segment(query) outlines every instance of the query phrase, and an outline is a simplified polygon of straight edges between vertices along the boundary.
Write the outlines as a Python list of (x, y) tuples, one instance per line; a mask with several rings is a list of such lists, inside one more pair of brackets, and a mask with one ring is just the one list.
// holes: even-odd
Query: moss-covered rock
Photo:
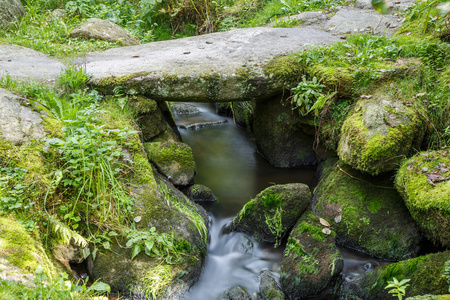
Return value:
[(216, 198), (211, 190), (207, 187), (203, 185), (199, 184), (195, 184), (187, 188), (185, 192), (188, 198), (195, 202), (212, 202), (216, 201)]
[(128, 104), (135, 115), (135, 118), (142, 133), (142, 138), (144, 142), (151, 142), (157, 140), (162, 140), (167, 141), (169, 140), (177, 142), (181, 141), (179, 133), (169, 109), (165, 102), (158, 102), (139, 95), (134, 97), (130, 97)]
[(394, 277), (400, 281), (404, 279), (410, 279), (409, 285), (406, 289), (406, 296), (414, 296), (428, 294), (436, 295), (448, 293), (448, 282), (444, 276), (444, 263), (450, 259), (450, 251), (426, 255), (380, 267), (373, 271), (361, 275), (351, 281), (345, 281), (339, 294), (346, 299), (391, 299), (393, 295), (388, 293), (389, 290), (384, 288), (387, 286), (387, 281), (391, 281)]
[(343, 125), (337, 153), (342, 160), (354, 168), (361, 171), (374, 175), (393, 170), (399, 165), (403, 157), (407, 156), (414, 145), (419, 145), (423, 137), (422, 122), (412, 107), (408, 107), (400, 101), (392, 99), (384, 95), (376, 95), (370, 99), (362, 99), (357, 102), (352, 112), (347, 118)]
[(279, 244), (280, 241), (296, 223), (298, 219), (311, 203), (311, 193), (307, 185), (299, 183), (279, 185), (272, 186), (264, 190), (253, 199), (245, 204), (245, 205), (233, 220), (230, 226), (231, 230), (244, 232), (252, 236), (261, 241)]
[(155, 142), (153, 143), (146, 143), (145, 146), (149, 159), (154, 163), (160, 172), (169, 178), (170, 181), (179, 186), (186, 186), (193, 183), (195, 174), (195, 162), (193, 157), (192, 150), (187, 144), (178, 142)]
[(220, 300), (251, 300), (252, 298), (248, 292), (241, 286), (235, 286), (225, 291), (222, 296)]
[(290, 234), (281, 265), (281, 282), (284, 290), (291, 299), (298, 299), (310, 297), (320, 294), (329, 286), (331, 282), (342, 270), (344, 262), (340, 253), (334, 244), (334, 237), (336, 234), (327, 227), (321, 224), (319, 219), (310, 211), (302, 216)]
[(153, 226), (159, 236), (173, 236), (177, 248), (181, 255), (178, 260), (170, 263), (161, 257), (149, 257), (143, 251), (132, 260), (133, 247), (123, 247), (127, 242), (126, 238), (121, 238), (118, 243), (114, 243), (111, 251), (104, 251), (98, 254), (94, 261), (89, 259), (89, 270), (95, 280), (100, 280), (109, 284), (113, 290), (118, 291), (124, 295), (132, 295), (140, 297), (152, 295), (156, 299), (177, 299), (184, 293), (197, 281), (201, 271), (206, 253), (206, 239), (208, 234), (203, 218), (199, 213), (206, 215), (202, 208), (189, 201), (183, 194), (172, 187), (161, 182), (156, 190), (150, 182), (131, 187), (137, 206), (136, 213), (141, 219), (137, 224), (137, 229), (144, 232), (149, 231)]
[(292, 111), (291, 105), (280, 97), (276, 97), (265, 101), (261, 100), (256, 103), (254, 122), (253, 127), (258, 151), (273, 165), (277, 167), (296, 167), (310, 165), (314, 165), (316, 161), (315, 153), (313, 148), (314, 140), (314, 127), (302, 124), (297, 112)]
[(336, 242), (341, 245), (367, 253), (373, 256), (390, 260), (404, 259), (416, 256), (419, 250), (419, 244), (421, 240), (419, 229), (410, 215), (401, 198), (393, 186), (392, 182), (385, 176), (373, 177), (357, 171), (340, 161), (334, 165), (332, 160), (327, 162), (322, 173), (323, 177), (314, 194), (314, 211), (330, 223), (337, 235)]
[(397, 189), (402, 196), (412, 216), (424, 233), (427, 238), (450, 248), (450, 182), (448, 178), (450, 175), (450, 151), (444, 150), (442, 151), (434, 151), (422, 152), (405, 161), (400, 168), (396, 176), (395, 183)]
[(426, 294), (428, 295), (423, 295), (411, 297), (406, 298), (406, 300), (450, 300), (450, 295), (434, 295)]
[(231, 103), (233, 118), (234, 122), (239, 126), (247, 129), (251, 132), (253, 128), (254, 114), (254, 104), (250, 101), (246, 101), (248, 102), (237, 102)]
[(31, 285), (34, 277), (34, 273), (39, 266), (43, 268), (44, 273), (51, 278), (55, 276), (57, 271), (53, 262), (47, 255), (40, 240), (32, 234), (28, 233), (20, 223), (12, 218), (4, 217), (0, 217), (0, 278), (9, 281), (20, 282), (26, 285)]
[(259, 277), (260, 277), (260, 283), (258, 295), (260, 300), (284, 300), (286, 297), (275, 279), (270, 273), (268, 270), (263, 270), (265, 271), (262, 271)]

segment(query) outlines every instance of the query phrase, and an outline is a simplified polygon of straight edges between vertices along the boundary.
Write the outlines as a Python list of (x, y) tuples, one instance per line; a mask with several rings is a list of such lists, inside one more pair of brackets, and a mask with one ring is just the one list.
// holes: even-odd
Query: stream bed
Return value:
[[(237, 285), (243, 286), (255, 300), (259, 287), (259, 275), (262, 270), (269, 270), (278, 278), (284, 246), (276, 248), (272, 245), (260, 243), (242, 233), (225, 231), (226, 226), (239, 211), (243, 205), (260, 192), (273, 184), (304, 183), (313, 189), (315, 168), (286, 169), (273, 167), (257, 153), (254, 137), (245, 130), (235, 125), (232, 118), (218, 116), (213, 105), (206, 103), (190, 103), (198, 108), (201, 112), (191, 115), (175, 115), (175, 120), (185, 143), (189, 144), (193, 151), (197, 171), (195, 182), (209, 187), (218, 199), (216, 203), (204, 205), (212, 219), (206, 260), (202, 275), (186, 296), (186, 300), (219, 299), (225, 290)], [(383, 262), (343, 248), (339, 248), (344, 258), (343, 279), (348, 280), (372, 269)], [(333, 296), (331, 290), (325, 294), (311, 299), (339, 299)], [(204, 127), (191, 125), (195, 123), (201, 124), (207, 122), (215, 125)]]

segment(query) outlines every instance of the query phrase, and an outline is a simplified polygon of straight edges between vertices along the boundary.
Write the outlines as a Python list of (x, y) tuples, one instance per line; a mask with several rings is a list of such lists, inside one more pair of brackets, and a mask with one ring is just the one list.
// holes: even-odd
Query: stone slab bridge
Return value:
[(138, 93), (155, 100), (198, 102), (216, 102), (243, 101), (267, 98), (282, 92), (282, 86), (271, 79), (263, 70), (265, 63), (277, 56), (300, 51), (308, 45), (330, 44), (340, 39), (330, 33), (319, 30), (304, 28), (249, 28), (185, 38), (111, 49), (102, 52), (90, 53), (85, 57), (77, 59), (73, 62), (92, 75), (91, 83), (98, 88), (111, 90), (116, 86), (120, 86), (125, 90), (133, 89)]

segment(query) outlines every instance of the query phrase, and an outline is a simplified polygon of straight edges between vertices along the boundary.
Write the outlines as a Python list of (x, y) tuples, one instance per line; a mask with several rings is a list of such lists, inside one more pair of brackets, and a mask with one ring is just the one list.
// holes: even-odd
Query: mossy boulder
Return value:
[(312, 165), (316, 164), (316, 156), (313, 148), (314, 140), (314, 127), (307, 125), (301, 123), (298, 113), (293, 111), (289, 102), (278, 97), (275, 97), (269, 100), (259, 100), (256, 104), (253, 128), (258, 150), (262, 156), (268, 160), (271, 165), (278, 167), (296, 167)]
[(406, 300), (450, 300), (450, 295), (434, 295), (426, 294), (428, 295), (423, 295), (411, 297), (406, 298)]
[(195, 174), (195, 163), (192, 150), (187, 144), (179, 142), (156, 142), (152, 143), (146, 143), (145, 146), (150, 161), (155, 164), (159, 172), (165, 175), (173, 183), (178, 186), (186, 186), (193, 183)]
[(418, 227), (410, 215), (401, 197), (395, 189), (388, 176), (381, 176), (373, 177), (353, 169), (341, 161), (334, 164), (335, 160), (328, 160), (322, 172), (322, 179), (315, 191), (313, 202), (315, 212), (330, 223), (337, 235), (336, 242), (341, 245), (367, 253), (372, 256), (389, 260), (398, 260), (413, 257), (417, 255), (421, 238)]
[(420, 145), (423, 135), (422, 122), (417, 113), (411, 106), (407, 106), (399, 100), (391, 99), (387, 96), (383, 95), (375, 95), (370, 99), (361, 99), (356, 103), (354, 108), (345, 121), (342, 127), (340, 139), (337, 152), (340, 159), (351, 166), (355, 169), (374, 175), (394, 170), (400, 163), (403, 158), (409, 154), (413, 146)]
[(139, 95), (134, 97), (130, 97), (128, 104), (134, 113), (138, 125), (142, 133), (142, 138), (144, 142), (163, 141), (170, 141), (181, 142), (180, 135), (166, 102), (158, 102), (140, 95)]
[(450, 182), (448, 178), (450, 175), (450, 151), (446, 150), (440, 151), (429, 151), (419, 153), (404, 162), (397, 173), (395, 181), (395, 185), (397, 189), (402, 196), (412, 216), (428, 239), (450, 248)]
[(245, 205), (233, 220), (230, 226), (230, 230), (244, 232), (254, 237), (260, 241), (274, 243), (278, 244), (281, 240), (295, 224), (298, 219), (311, 203), (311, 193), (307, 185), (299, 183), (293, 183), (289, 184), (279, 185), (272, 186), (264, 190), (253, 199), (245, 204)]
[(336, 234), (328, 227), (322, 224), (319, 218), (310, 211), (302, 216), (290, 234), (281, 265), (281, 283), (286, 294), (292, 299), (298, 299), (312, 297), (320, 294), (329, 286), (332, 281), (342, 271), (344, 262), (340, 253), (334, 244), (334, 237)]
[(415, 296), (429, 294), (438, 295), (447, 293), (449, 284), (447, 280), (444, 276), (445, 262), (450, 259), (450, 251), (443, 252), (422, 256), (402, 261), (378, 268), (373, 271), (360, 275), (353, 280), (344, 282), (339, 294), (345, 299), (391, 299), (393, 295), (388, 293), (389, 290), (384, 288), (387, 286), (387, 281), (391, 281), (394, 277), (400, 281), (404, 279), (410, 279), (409, 284), (411, 285), (406, 288), (406, 296)]
[(248, 292), (241, 286), (235, 286), (225, 291), (220, 299), (221, 300), (251, 300), (252, 298)]
[(233, 116), (233, 121), (239, 126), (247, 129), (251, 132), (253, 128), (254, 114), (254, 104), (250, 101), (245, 101), (243, 102), (235, 102), (231, 103), (232, 110)]
[(0, 217), (0, 279), (21, 283), (27, 285), (33, 285), (34, 273), (39, 266), (43, 268), (43, 272), (50, 278), (56, 276), (57, 270), (55, 265), (52, 260), (48, 257), (46, 252), (43, 247), (42, 242), (34, 234), (27, 232), (21, 224), (13, 218), (7, 217)]
[(207, 187), (203, 185), (199, 184), (195, 184), (187, 188), (185, 192), (188, 198), (195, 202), (215, 202), (216, 198), (212, 191)]
[(206, 253), (206, 240), (208, 234), (203, 217), (199, 213), (206, 215), (203, 209), (190, 201), (169, 183), (160, 182), (156, 190), (150, 181), (131, 188), (137, 204), (136, 214), (142, 219), (137, 223), (137, 230), (148, 232), (153, 227), (159, 236), (174, 237), (174, 244), (177, 250), (181, 253), (178, 259), (175, 258), (171, 261), (164, 260), (164, 257), (149, 257), (142, 251), (132, 260), (133, 247), (123, 247), (127, 242), (126, 237), (119, 238), (118, 242), (113, 244), (111, 251), (104, 251), (98, 254), (94, 260), (90, 259), (88, 263), (89, 271), (92, 275), (94, 280), (100, 280), (109, 284), (114, 291), (118, 291), (123, 295), (129, 295), (140, 297), (152, 295), (158, 299), (178, 299), (197, 281), (202, 269)]
[(276, 280), (270, 273), (268, 270), (263, 270), (265, 271), (262, 271), (259, 277), (260, 277), (260, 283), (258, 295), (260, 297), (257, 299), (266, 300), (283, 300), (287, 298), (279, 286)]

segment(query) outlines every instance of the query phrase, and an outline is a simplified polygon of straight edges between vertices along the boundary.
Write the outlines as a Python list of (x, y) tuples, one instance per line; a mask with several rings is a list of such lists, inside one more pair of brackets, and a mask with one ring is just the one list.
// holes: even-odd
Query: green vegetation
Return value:
[[(137, 226), (142, 217), (136, 214), (137, 198), (132, 192), (132, 184), (143, 184), (150, 187), (156, 193), (157, 186), (135, 123), (134, 108), (127, 105), (134, 100), (134, 94), (115, 91), (114, 95), (105, 96), (85, 86), (89, 76), (81, 71), (69, 67), (60, 77), (56, 86), (51, 88), (33, 83), (18, 83), (8, 76), (0, 81), (0, 87), (8, 89), (27, 97), (30, 103), (23, 103), (38, 111), (44, 111), (49, 115), (45, 119), (45, 126), (48, 131), (48, 139), (34, 140), (19, 145), (0, 139), (0, 214), (16, 218), (25, 229), (42, 236), (46, 250), (50, 254), (53, 246), (63, 243), (76, 245), (81, 249), (85, 258), (90, 255), (94, 261), (99, 251), (110, 251), (120, 241), (124, 241), (124, 247), (129, 248), (132, 259), (142, 252), (154, 259), (162, 265), (184, 263), (183, 258), (195, 250), (188, 241), (175, 235), (173, 229), (154, 227), (144, 228)], [(3, 240), (2, 245), (11, 254), (19, 248), (17, 266), (29, 272), (34, 272), (38, 265), (32, 261), (34, 250), (26, 250), (36, 244), (31, 238), (16, 237), (20, 231), (16, 230), (14, 248)], [(174, 207), (190, 219), (205, 242), (207, 238), (207, 230), (203, 220), (189, 201), (180, 202), (168, 192), (162, 183), (158, 189), (164, 191), (170, 206)], [(76, 294), (83, 298), (83, 290), (57, 287), (55, 291), (72, 297)], [(46, 281), (56, 280), (55, 271), (46, 266)], [(15, 265), (14, 255), (8, 255), (11, 264)], [(154, 195), (146, 195), (141, 201), (149, 199)], [(28, 244), (18, 246), (17, 241)], [(46, 261), (41, 259), (40, 265)]]
[(409, 279), (404, 279), (400, 281), (399, 281), (394, 277), (392, 281), (387, 281), (388, 285), (384, 288), (386, 289), (390, 289), (389, 291), (394, 297), (397, 296), (399, 300), (403, 300), (403, 296), (406, 296), (406, 288), (410, 285), (407, 283), (411, 280)]

